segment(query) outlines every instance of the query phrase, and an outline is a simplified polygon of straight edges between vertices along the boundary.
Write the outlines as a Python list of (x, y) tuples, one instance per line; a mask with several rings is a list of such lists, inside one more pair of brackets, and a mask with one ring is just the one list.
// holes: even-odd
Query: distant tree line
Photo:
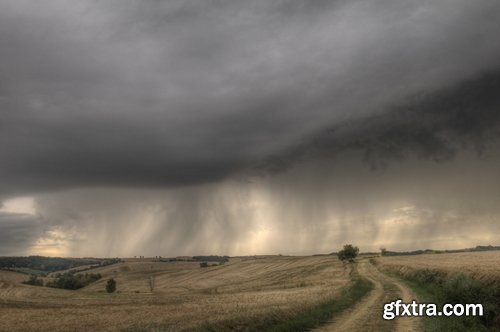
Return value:
[(113, 264), (122, 261), (118, 259), (78, 258), (63, 258), (55, 257), (33, 256), (29, 256), (25, 257), (0, 257), (0, 269), (13, 270), (26, 273), (23, 269), (29, 269), (47, 272), (52, 272), (69, 269), (84, 265), (92, 265), (92, 268)]
[(435, 250), (431, 249), (419, 250), (399, 252), (397, 251), (390, 251), (385, 248), (380, 248), (381, 256), (401, 256), (412, 255), (431, 254), (454, 253), (466, 252), (489, 251), (500, 250), (500, 246), (495, 246), (489, 245), (487, 246), (477, 246), (474, 248), (457, 249), (451, 250)]
[(230, 256), (228, 256), (207, 255), (209, 256), (186, 256), (174, 257), (166, 258), (161, 256), (157, 256), (156, 260), (162, 262), (177, 262), (175, 261), (184, 262), (191, 262), (195, 261), (208, 262), (220, 262), (224, 263), (229, 261)]
[(52, 281), (47, 282), (45, 286), (49, 287), (74, 290), (82, 288), (102, 278), (100, 273), (93, 274), (95, 273), (76, 274), (71, 272), (67, 272), (69, 273), (56, 274), (56, 278)]
[[(80, 274), (76, 274), (73, 272), (62, 273), (57, 273), (54, 280), (47, 282), (45, 286), (48, 287), (66, 289), (74, 290), (82, 288), (102, 278), (101, 274), (97, 273), (96, 274), (90, 273)], [(43, 279), (39, 278), (39, 276), (32, 274), (28, 280), (21, 282), (25, 284), (37, 286), (44, 286)]]
[(163, 258), (161, 257), (157, 260), (160, 262), (177, 262), (175, 261), (183, 262), (188, 262), (195, 261), (191, 258), (193, 257), (181, 258), (177, 257), (171, 258)]
[(210, 262), (228, 262), (230, 257), (228, 256), (222, 256), (210, 255), (208, 256), (192, 256), (193, 260), (197, 261)]

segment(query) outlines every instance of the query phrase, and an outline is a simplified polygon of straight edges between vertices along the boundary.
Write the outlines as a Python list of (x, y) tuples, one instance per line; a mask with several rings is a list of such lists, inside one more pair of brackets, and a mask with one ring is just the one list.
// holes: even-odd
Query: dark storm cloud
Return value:
[(263, 169), (275, 172), (285, 171), (297, 162), (320, 157), (336, 157), (348, 150), (358, 150), (364, 154), (363, 160), (372, 169), (378, 170), (384, 169), (389, 161), (399, 160), (415, 155), (421, 158), (431, 159), (437, 162), (452, 160), (458, 151), (471, 146), (476, 152), (478, 157), (482, 156), (486, 145), (498, 149), (500, 129), (500, 70), (497, 70), (481, 74), (478, 78), (458, 84), (449, 88), (422, 95), (415, 96), (379, 115), (366, 117), (361, 121), (348, 122), (337, 125), (282, 153), (271, 157), (259, 165), (257, 169)]
[[(0, 168), (1, 196), (88, 186), (172, 186), (203, 183), (223, 179), (267, 156), (295, 146), (303, 138), (345, 121), (364, 124), (375, 114), (383, 116), (389, 106), (400, 104), (410, 96), (450, 86), (497, 66), (500, 55), (500, 45), (495, 42), (500, 30), (499, 5), (490, 1), (418, 1), (414, 0), (348, 1), (185, 1), (95, 1), (74, 3), (53, 0), (49, 1), (0, 1)], [(434, 147), (436, 137), (425, 131), (407, 141)], [(392, 134), (384, 129), (367, 128), (366, 132), (375, 137)], [(365, 129), (360, 129), (356, 136), (365, 135)]]
[(31, 247), (36, 240), (43, 234), (43, 227), (38, 217), (32, 215), (20, 213), (12, 213), (0, 212), (0, 255), (19, 255), (26, 254), (27, 249)]

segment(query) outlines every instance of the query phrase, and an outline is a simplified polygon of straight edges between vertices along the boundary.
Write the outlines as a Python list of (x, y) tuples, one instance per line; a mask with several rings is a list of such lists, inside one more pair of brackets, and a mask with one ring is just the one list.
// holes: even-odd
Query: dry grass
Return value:
[(426, 331), (500, 331), (500, 251), (486, 251), (480, 252), (433, 254), (414, 256), (400, 256), (379, 258), (375, 260), (383, 270), (396, 274), (408, 281), (419, 297), (420, 301), (436, 303), (440, 305), (447, 303), (481, 303), (484, 308), (484, 316), (478, 317), (467, 316), (455, 317), (430, 317), (423, 320)]
[(452, 275), (461, 274), (465, 274), (477, 280), (488, 283), (493, 282), (500, 281), (500, 251), (485, 251), (483, 252), (449, 253), (443, 254), (430, 254), (410, 256), (397, 256), (376, 258), (378, 262), (385, 269), (396, 271), (403, 276), (414, 271), (427, 269), (430, 270), (435, 270)]
[[(48, 331), (95, 330), (103, 331), (130, 330), (170, 330), (199, 329), (206, 323), (216, 323), (220, 325), (227, 321), (233, 324), (247, 324), (250, 320), (268, 319), (272, 316), (279, 320), (296, 315), (306, 308), (327, 300), (337, 295), (338, 290), (349, 282), (348, 270), (336, 259), (330, 256), (306, 257), (285, 257), (276, 256), (259, 258), (235, 258), (224, 265), (206, 268), (200, 268), (197, 262), (154, 262), (146, 260), (129, 260), (123, 263), (88, 271), (103, 274), (103, 279), (81, 290), (74, 291), (32, 286), (20, 284), (27, 276), (11, 272), (0, 272), (0, 331)], [(104, 292), (106, 280), (111, 277), (116, 280), (119, 293), (109, 294)], [(155, 290), (150, 293), (149, 282), (150, 275), (155, 277)]]

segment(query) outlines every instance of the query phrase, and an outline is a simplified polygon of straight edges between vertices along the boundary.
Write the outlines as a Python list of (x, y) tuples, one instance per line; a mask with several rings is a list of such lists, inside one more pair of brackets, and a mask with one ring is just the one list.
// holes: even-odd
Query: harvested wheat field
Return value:
[[(95, 269), (90, 272), (103, 274), (103, 278), (93, 284), (76, 291), (26, 285), (20, 283), (28, 276), (12, 272), (0, 271), (0, 331), (73, 331), (162, 330), (196, 330), (215, 325), (226, 329), (241, 328), (259, 321), (287, 319), (307, 308), (335, 297), (341, 288), (350, 281), (349, 271), (333, 256), (297, 257), (268, 256), (267, 257), (233, 258), (226, 264), (204, 268), (200, 268), (199, 262), (156, 262), (150, 259), (135, 260)], [(117, 281), (117, 293), (109, 294), (104, 291), (106, 282), (111, 276)], [(150, 289), (150, 278), (154, 277), (154, 290)]]
[(398, 272), (399, 274), (404, 275), (417, 270), (434, 270), (453, 275), (459, 274), (463, 273), (475, 279), (486, 282), (500, 281), (500, 251), (484, 251), (480, 252), (447, 253), (443, 254), (427, 254), (411, 256), (399, 256), (383, 257), (377, 258), (377, 261), (382, 268)]

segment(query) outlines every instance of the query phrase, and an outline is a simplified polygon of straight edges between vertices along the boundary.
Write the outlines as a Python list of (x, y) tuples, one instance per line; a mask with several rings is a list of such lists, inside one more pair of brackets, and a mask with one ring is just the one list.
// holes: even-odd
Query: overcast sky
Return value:
[(336, 251), (345, 243), (356, 243), (362, 251), (375, 250), (382, 246), (395, 250), (455, 248), (500, 243), (500, 42), (500, 4), (493, 1), (440, 0), (234, 1), (134, 1), (0, 0), (0, 225), (0, 255), (127, 256), (139, 255), (246, 254), (306, 254)]

